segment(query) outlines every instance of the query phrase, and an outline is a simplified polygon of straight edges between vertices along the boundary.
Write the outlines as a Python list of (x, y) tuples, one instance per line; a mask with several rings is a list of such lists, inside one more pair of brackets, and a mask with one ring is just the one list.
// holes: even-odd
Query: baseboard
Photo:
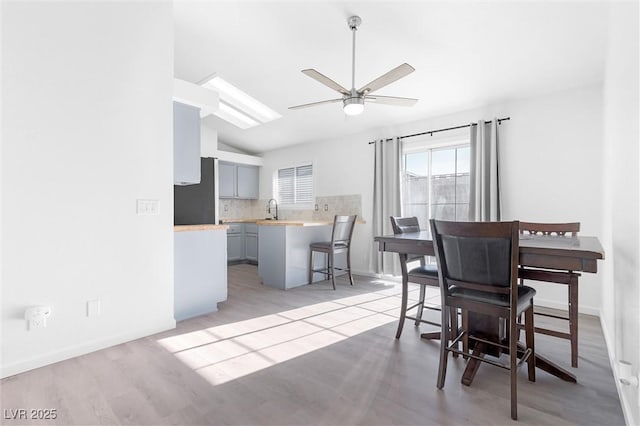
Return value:
[(34, 357), (9, 364), (0, 366), (0, 378), (4, 378), (37, 368), (45, 366), (99, 350), (123, 343), (152, 335), (164, 331), (176, 328), (176, 322), (173, 318), (166, 321), (161, 325), (153, 327), (132, 331), (118, 335), (97, 339), (87, 342), (69, 347), (56, 351), (43, 354)]
[(631, 403), (625, 396), (623, 390), (623, 386), (620, 381), (620, 376), (615, 354), (614, 343), (612, 337), (609, 333), (609, 329), (606, 324), (603, 316), (600, 317), (600, 322), (610, 363), (613, 374), (616, 387), (621, 404), (626, 425), (640, 425), (640, 419), (634, 419)]

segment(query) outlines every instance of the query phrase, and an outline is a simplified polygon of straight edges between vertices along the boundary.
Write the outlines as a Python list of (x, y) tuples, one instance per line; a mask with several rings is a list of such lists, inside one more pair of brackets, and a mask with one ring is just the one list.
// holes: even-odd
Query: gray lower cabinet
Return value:
[(245, 256), (248, 261), (258, 262), (258, 230), (256, 224), (245, 224)]
[[(268, 225), (259, 227), (259, 250), (258, 273), (264, 285), (284, 290), (308, 284), (309, 246), (312, 242), (325, 241), (331, 240), (332, 225), (312, 226), (303, 226)], [(320, 255), (314, 255), (314, 270), (323, 267), (326, 263), (326, 256)], [(313, 282), (327, 279), (324, 275), (317, 273), (312, 276)], [(336, 266), (344, 267), (344, 256), (339, 256), (336, 260)]]
[(231, 235), (227, 235), (227, 261), (236, 261), (244, 259), (243, 240), (243, 234), (233, 234)]
[(258, 226), (254, 223), (230, 223), (227, 232), (227, 262), (242, 262), (247, 261), (250, 263), (258, 263)]
[(244, 223), (230, 223), (227, 232), (227, 261), (238, 261), (244, 258)]
[(219, 164), (219, 171), (218, 175), (219, 181), (219, 198), (225, 198), (248, 199), (259, 199), (259, 170), (258, 166), (246, 165), (220, 161)]

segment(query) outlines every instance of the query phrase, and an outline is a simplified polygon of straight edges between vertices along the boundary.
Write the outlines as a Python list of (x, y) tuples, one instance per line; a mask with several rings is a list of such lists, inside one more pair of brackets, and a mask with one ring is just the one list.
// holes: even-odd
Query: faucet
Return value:
[(277, 200), (276, 200), (272, 198), (268, 201), (267, 210), (269, 214), (272, 214), (272, 206), (271, 208), (272, 202), (275, 204), (275, 214), (273, 217), (274, 220), (278, 220), (278, 207)]

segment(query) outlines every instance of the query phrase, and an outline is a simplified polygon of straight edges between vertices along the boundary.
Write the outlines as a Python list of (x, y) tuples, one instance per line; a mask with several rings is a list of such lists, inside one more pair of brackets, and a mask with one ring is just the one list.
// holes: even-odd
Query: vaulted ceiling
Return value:
[[(217, 130), (220, 141), (248, 152), (258, 153), (290, 145), (342, 136), (504, 101), (596, 83), (602, 80), (606, 45), (608, 7), (606, 2), (477, 2), (465, 1), (427, 2), (371, 1), (367, 2), (271, 1), (217, 1), (203, 2), (179, 1), (174, 4), (175, 22), (175, 76), (195, 83), (215, 73), (282, 114), (282, 118), (244, 131), (213, 116), (205, 118), (206, 125)], [(301, 73), (301, 69), (314, 68), (346, 87), (351, 85), (351, 34), (346, 21), (351, 15), (359, 15), (363, 21), (357, 34), (356, 86), (361, 86), (405, 61), (415, 67), (416, 72), (376, 92), (383, 95), (419, 98), (419, 102), (412, 108), (367, 104), (363, 115), (346, 117), (340, 103), (292, 111), (289, 106), (336, 98), (337, 93)]]

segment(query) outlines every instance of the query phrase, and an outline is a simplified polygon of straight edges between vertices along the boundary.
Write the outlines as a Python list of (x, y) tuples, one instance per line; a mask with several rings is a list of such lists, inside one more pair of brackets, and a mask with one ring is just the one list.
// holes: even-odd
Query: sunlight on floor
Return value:
[[(400, 301), (400, 287), (395, 285), (384, 290), (356, 295), (227, 324), (161, 339), (157, 342), (212, 384), (219, 385), (328, 346), (348, 338), (398, 320)], [(411, 287), (409, 294), (410, 299), (417, 297), (417, 287)]]

